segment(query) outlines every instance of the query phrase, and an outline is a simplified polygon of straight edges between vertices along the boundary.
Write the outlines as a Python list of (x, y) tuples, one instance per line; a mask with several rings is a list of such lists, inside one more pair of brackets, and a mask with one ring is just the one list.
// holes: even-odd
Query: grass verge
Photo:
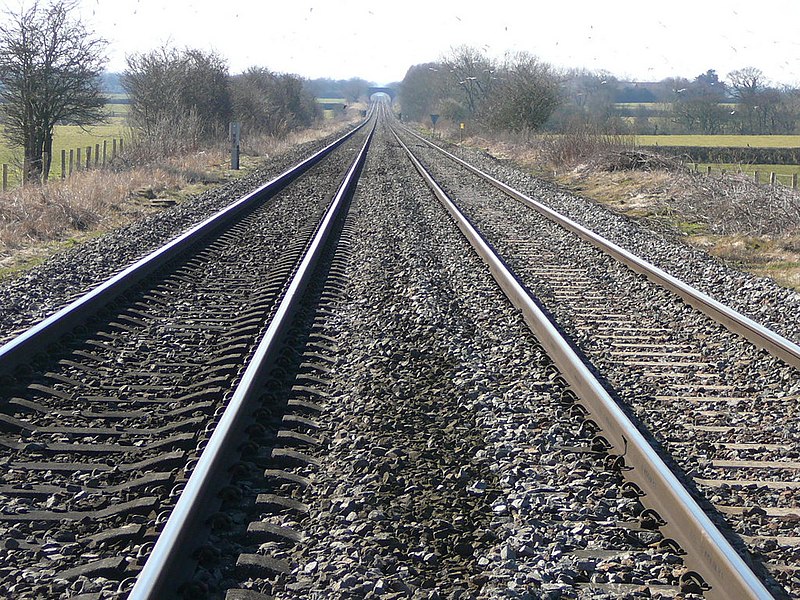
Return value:
[[(800, 291), (800, 194), (784, 187), (755, 184), (751, 176), (731, 174), (722, 177), (688, 173), (686, 169), (659, 168), (656, 160), (656, 168), (608, 170), (609, 157), (631, 148), (613, 148), (613, 144), (584, 145), (582, 139), (550, 139), (543, 145), (535, 138), (504, 136), (467, 137), (463, 143), (480, 149), (498, 158), (509, 160), (536, 176), (552, 181), (580, 196), (601, 204), (613, 211), (638, 221), (652, 229), (669, 232), (687, 244), (704, 250), (736, 268), (774, 280), (780, 285)], [(757, 136), (774, 141), (777, 137), (790, 138), (797, 146), (800, 136)], [(458, 132), (444, 133), (452, 141), (458, 142)], [(709, 145), (718, 145), (718, 139)]]
[(243, 141), (239, 172), (229, 170), (229, 151), (227, 145), (162, 160), (157, 164), (136, 165), (122, 170), (96, 169), (74, 173), (72, 177), (63, 181), (57, 178), (42, 186), (34, 185), (20, 186), (0, 194), (0, 279), (36, 265), (57, 252), (163, 209), (164, 203), (153, 203), (154, 199), (167, 199), (179, 202), (231, 179), (242, 177), (292, 146), (322, 138), (345, 126), (347, 121), (323, 122), (316, 128), (293, 133), (283, 139), (265, 137)]
[(800, 147), (800, 135), (636, 135), (635, 140), (636, 144), (642, 146), (675, 146), (698, 147), (740, 147), (777, 148), (795, 148)]

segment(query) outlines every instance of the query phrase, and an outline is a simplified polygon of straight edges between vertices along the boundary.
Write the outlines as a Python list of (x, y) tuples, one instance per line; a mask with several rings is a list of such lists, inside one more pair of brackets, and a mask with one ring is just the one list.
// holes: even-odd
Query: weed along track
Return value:
[(381, 103), (364, 125), (312, 166), (266, 189), (233, 219), (186, 241), (183, 251), (130, 270), (137, 280), (110, 283), (0, 349), (2, 378), (0, 510), (0, 595), (18, 598), (64, 597), (195, 598), (262, 600), (269, 598), (576, 598), (657, 597), (760, 598), (800, 596), (797, 490), (798, 420), (794, 406), (800, 393), (795, 343), (772, 333), (760, 346), (753, 331), (742, 337), (728, 317), (724, 325), (486, 183), (396, 124)]

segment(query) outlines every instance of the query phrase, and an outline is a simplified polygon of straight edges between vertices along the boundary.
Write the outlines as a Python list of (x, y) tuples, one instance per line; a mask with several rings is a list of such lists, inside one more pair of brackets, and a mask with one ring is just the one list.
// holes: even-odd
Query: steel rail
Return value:
[(768, 599), (772, 596), (659, 456), (641, 433), (593, 375), (537, 304), (532, 295), (425, 169), (394, 131), (397, 141), (405, 150), (414, 166), (449, 213), (477, 253), (488, 266), (493, 276), (513, 305), (521, 311), (527, 324), (612, 445), (623, 451), (625, 464), (635, 467), (625, 476), (633, 479), (645, 494), (646, 501), (667, 523), (661, 531), (676, 540), (686, 552), (684, 563), (699, 573), (712, 588), (706, 593), (709, 598)]
[(726, 305), (666, 272), (658, 267), (583, 226), (491, 176), (405, 127), (406, 132), (445, 155), (503, 192), (543, 215), (621, 262), (634, 271), (644, 275), (653, 282), (676, 294), (690, 305), (737, 334), (796, 368), (800, 368), (800, 346)]
[(19, 365), (31, 360), (37, 353), (41, 352), (51, 343), (77, 326), (83, 324), (89, 316), (134, 286), (163, 265), (178, 256), (194, 243), (223, 227), (266, 196), (274, 195), (302, 174), (319, 162), (366, 125), (368, 118), (352, 130), (298, 164), (203, 221), (132, 264), (96, 287), (0, 347), (0, 374), (10, 373)]
[(233, 447), (238, 445), (241, 426), (250, 403), (261, 391), (266, 371), (273, 362), (303, 294), (310, 280), (346, 198), (355, 188), (375, 127), (375, 123), (324, 216), (275, 313), (217, 426), (212, 434), (164, 527), (128, 598), (132, 600), (154, 600), (171, 595), (166, 588), (177, 585), (177, 581), (166, 581), (170, 567), (178, 562), (187, 560), (187, 551), (184, 544), (194, 517), (207, 509), (213, 489), (214, 472), (232, 455)]

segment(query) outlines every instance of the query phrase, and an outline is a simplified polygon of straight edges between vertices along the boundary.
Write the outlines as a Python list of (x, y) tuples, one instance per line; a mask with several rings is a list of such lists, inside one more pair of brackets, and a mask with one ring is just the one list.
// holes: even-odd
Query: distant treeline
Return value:
[[(302, 79), (304, 89), (318, 98), (343, 98), (348, 101), (353, 102), (366, 98), (369, 87), (374, 83), (363, 79), (355, 78), (337, 80), (328, 78)], [(122, 73), (106, 72), (101, 77), (101, 90), (107, 94), (126, 94), (127, 92), (124, 86)], [(125, 103), (124, 99), (115, 99), (110, 103)]]
[(529, 55), (509, 55), (498, 62), (476, 48), (460, 47), (438, 61), (411, 66), (399, 87), (403, 116), (422, 121), (436, 113), (449, 122), (469, 121), (473, 127), (513, 130), (524, 129), (567, 132), (585, 129), (612, 134), (723, 134), (754, 135), (791, 134), (800, 133), (800, 89), (771, 84), (759, 69), (750, 67), (734, 70), (721, 79), (713, 68), (691, 79), (679, 77), (653, 82), (623, 82), (608, 72), (580, 69), (558, 70)]

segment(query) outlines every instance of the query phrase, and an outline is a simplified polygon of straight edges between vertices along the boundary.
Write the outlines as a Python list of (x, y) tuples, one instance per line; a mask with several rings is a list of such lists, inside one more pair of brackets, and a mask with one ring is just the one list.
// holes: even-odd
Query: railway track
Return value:
[[(661, 289), (499, 191), (408, 132), (397, 133), (502, 257), (490, 269), (526, 316), (502, 301), (479, 259), (413, 168), (379, 105), (375, 134), (357, 133), (329, 157), (256, 208), (182, 258), (170, 258), (85, 317), (62, 324), (44, 345), (29, 332), (6, 347), (2, 459), (4, 463), (0, 592), (17, 597), (197, 597), (261, 600), (272, 597), (614, 597), (625, 595), (760, 597), (800, 595), (797, 573), (796, 416), (789, 402), (799, 393), (792, 343), (773, 337), (769, 355)], [(635, 424), (613, 425), (626, 411)]]
[[(3, 447), (2, 516), (9, 554), (4, 563), (12, 581), (5, 591), (15, 597), (53, 597), (61, 594), (126, 592), (147, 558), (160, 531), (224, 413), (250, 356), (278, 303), (355, 152), (362, 146), (364, 134), (356, 131), (144, 259), (1, 348), (4, 379)], [(95, 591), (97, 580), (109, 580)]]
[[(469, 217), (508, 261), (515, 273), (571, 338), (628, 409), (658, 441), (671, 459), (675, 459), (703, 496), (708, 499), (754, 555), (761, 557), (772, 574), (793, 595), (799, 594), (797, 564), (799, 541), (796, 523), (800, 510), (795, 501), (798, 446), (790, 441), (797, 426), (794, 405), (800, 391), (800, 347), (740, 315), (578, 225), (442, 151), (435, 150), (450, 161), (445, 165), (422, 150), (433, 170), (465, 208)], [(674, 294), (718, 322), (702, 317), (669, 295)], [(655, 281), (658, 287), (637, 279), (631, 270)], [(476, 192), (475, 179), (495, 189)], [(462, 178), (465, 172), (472, 174), (473, 180)], [(589, 240), (581, 247), (575, 240)], [(446, 172), (457, 164), (460, 170)], [(786, 593), (773, 585), (777, 594)]]

